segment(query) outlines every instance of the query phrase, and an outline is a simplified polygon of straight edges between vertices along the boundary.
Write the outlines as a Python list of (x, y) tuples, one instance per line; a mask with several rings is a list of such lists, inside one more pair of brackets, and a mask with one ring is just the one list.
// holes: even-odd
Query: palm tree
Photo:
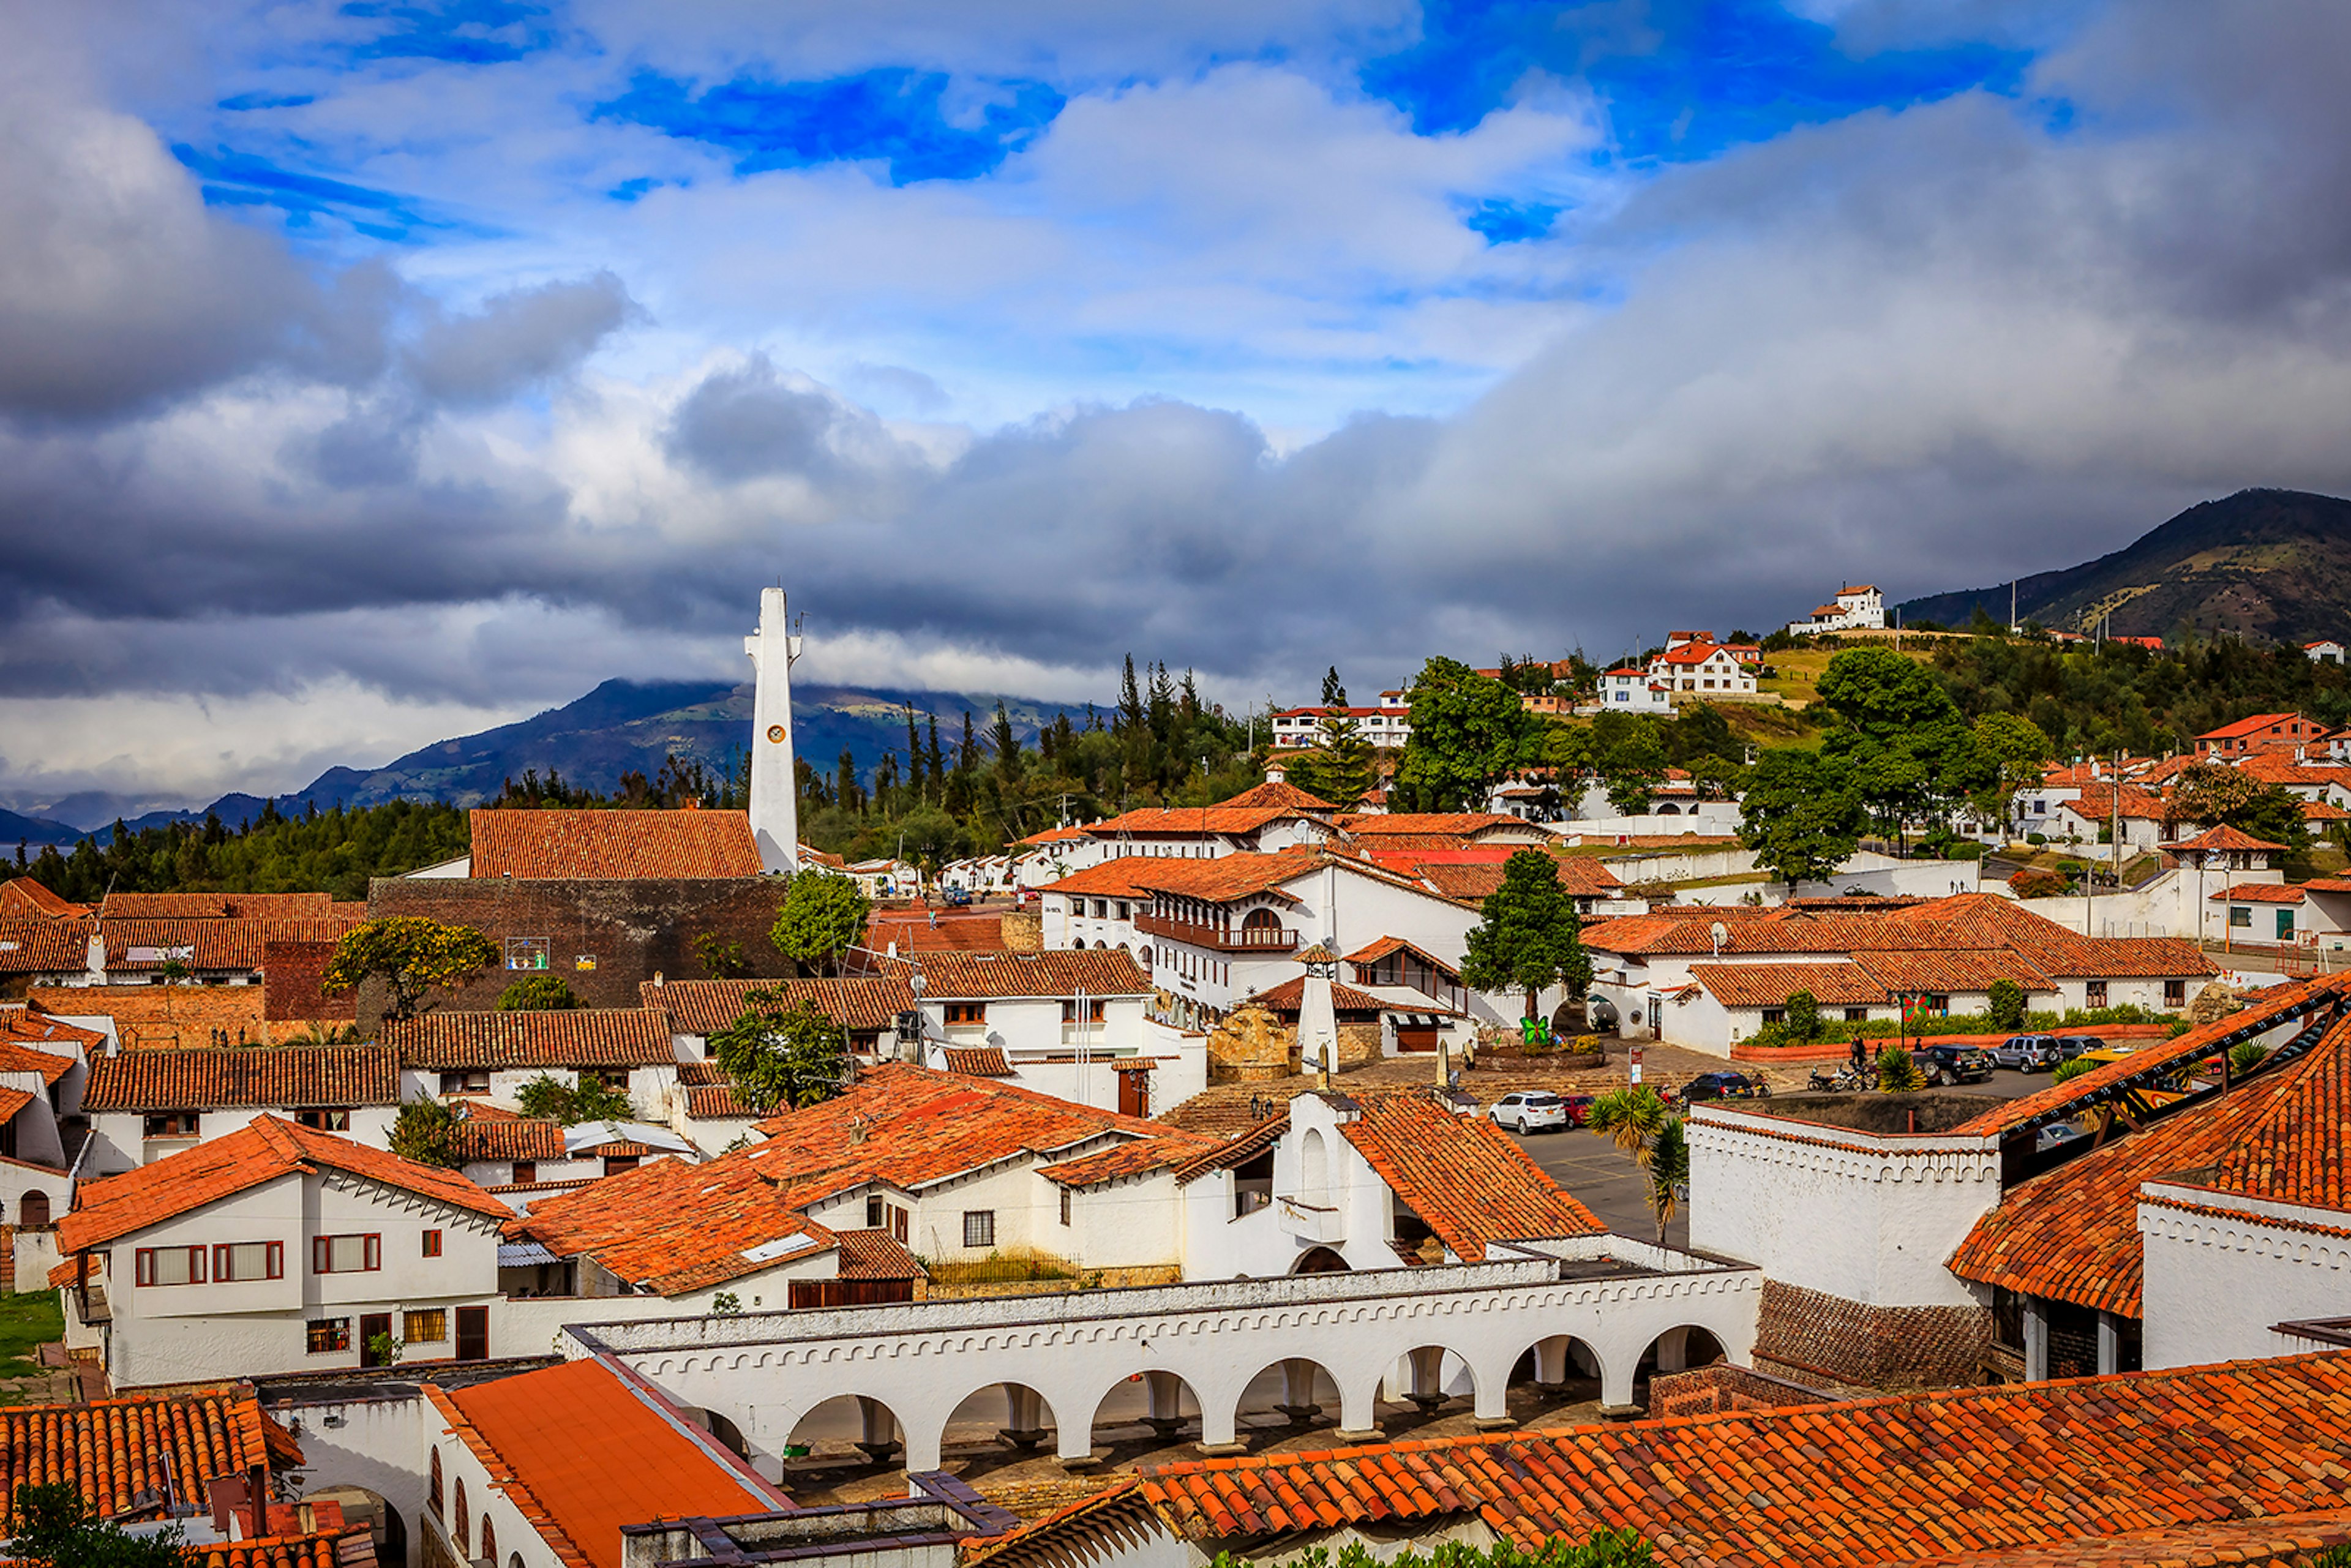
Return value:
[(1678, 1211), (1679, 1191), (1688, 1184), (1689, 1156), (1681, 1120), (1653, 1088), (1645, 1085), (1612, 1091), (1596, 1098), (1588, 1113), (1586, 1125), (1597, 1132), (1612, 1134), (1618, 1147), (1630, 1155), (1648, 1177), (1651, 1207), (1657, 1221), (1657, 1240), (1663, 1244), (1667, 1228)]

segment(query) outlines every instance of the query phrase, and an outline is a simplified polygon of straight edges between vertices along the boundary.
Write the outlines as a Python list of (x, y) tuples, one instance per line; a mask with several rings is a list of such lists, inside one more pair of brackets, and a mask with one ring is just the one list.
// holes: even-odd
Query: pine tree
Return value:
[(914, 711), (910, 703), (905, 706), (909, 765), (908, 779), (911, 788), (918, 799), (926, 799), (924, 756)]
[(946, 777), (946, 764), (939, 739), (936, 715), (933, 712), (928, 715), (927, 768), (931, 781), (935, 788), (942, 785)]
[(1124, 735), (1142, 729), (1144, 724), (1144, 707), (1137, 683), (1132, 653), (1125, 655), (1119, 707), (1113, 720), (1113, 733)]
[(1333, 664), (1327, 670), (1322, 686), (1322, 706), (1328, 707), (1343, 707), (1347, 706), (1347, 693)]

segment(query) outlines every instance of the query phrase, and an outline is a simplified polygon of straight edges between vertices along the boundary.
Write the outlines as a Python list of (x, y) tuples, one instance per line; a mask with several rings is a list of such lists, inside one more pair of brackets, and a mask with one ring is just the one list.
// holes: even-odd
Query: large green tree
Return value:
[(582, 1122), (634, 1120), (636, 1113), (627, 1090), (609, 1087), (590, 1074), (577, 1074), (571, 1082), (544, 1072), (521, 1086), (517, 1095), (517, 1104), (526, 1116), (552, 1120), (569, 1127)]
[(784, 987), (762, 987), (747, 993), (744, 1010), (734, 1023), (710, 1038), (711, 1054), (744, 1104), (758, 1112), (810, 1106), (839, 1092), (848, 1056), (846, 1035), (840, 1025), (808, 1001), (789, 1002)]
[(1841, 764), (1854, 792), (1886, 831), (1898, 836), (1912, 817), (1938, 814), (1992, 786), (1998, 772), (1946, 687), (1928, 667), (1886, 648), (1846, 650), (1832, 657), (1818, 684), (1819, 697), (1839, 721), (1821, 744), (1823, 757)]
[(1580, 920), (1572, 896), (1559, 880), (1559, 862), (1541, 850), (1525, 850), (1512, 854), (1503, 866), (1503, 883), (1481, 904), (1481, 923), (1468, 931), (1462, 976), (1465, 985), (1479, 990), (1520, 989), (1524, 995), (1524, 1018), (1537, 1017), (1540, 991), (1556, 984), (1580, 989), (1591, 980), (1592, 966), (1580, 939)]
[(1791, 883), (1827, 880), (1852, 855), (1866, 825), (1865, 811), (1843, 769), (1816, 754), (1795, 748), (1764, 751), (1750, 774), (1741, 805), (1740, 841), (1778, 879)]
[(462, 1163), (455, 1150), (456, 1118), (445, 1103), (429, 1096), (402, 1103), (389, 1135), (389, 1145), (393, 1154), (417, 1163), (447, 1168), (457, 1168)]
[(1517, 771), (1543, 761), (1543, 723), (1521, 706), (1517, 692), (1451, 659), (1432, 657), (1413, 683), (1409, 737), (1395, 778), (1395, 788), (1405, 810), (1444, 811), (1483, 809), (1490, 789)]
[(428, 992), (456, 988), (498, 961), (498, 950), (479, 930), (466, 925), (444, 924), (423, 916), (392, 916), (370, 920), (342, 936), (322, 973), (322, 990), (330, 996), (346, 992), (372, 978), (383, 981), (387, 1004), (386, 1018), (413, 1019)]
[(2011, 712), (1985, 713), (1972, 727), (1976, 745), (1991, 773), (1991, 781), (1977, 800), (1985, 816), (1998, 819), (2005, 826), (2010, 820), (2016, 792), (2039, 785), (2055, 751), (2047, 735), (2028, 718)]
[(73, 1483), (18, 1485), (13, 1499), (8, 1547), (12, 1560), (55, 1568), (186, 1568), (191, 1560), (181, 1527), (174, 1524), (155, 1534), (133, 1534), (99, 1515)]
[(853, 879), (829, 873), (805, 869), (793, 875), (769, 937), (779, 952), (799, 964), (820, 969), (837, 969), (843, 953), (863, 940), (872, 905)]

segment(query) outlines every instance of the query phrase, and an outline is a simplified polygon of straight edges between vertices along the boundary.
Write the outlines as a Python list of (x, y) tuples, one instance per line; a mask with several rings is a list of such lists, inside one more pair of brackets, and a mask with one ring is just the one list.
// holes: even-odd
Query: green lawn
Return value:
[(35, 1375), (38, 1369), (35, 1360), (36, 1346), (62, 1339), (64, 1326), (60, 1301), (56, 1291), (0, 1295), (0, 1379)]

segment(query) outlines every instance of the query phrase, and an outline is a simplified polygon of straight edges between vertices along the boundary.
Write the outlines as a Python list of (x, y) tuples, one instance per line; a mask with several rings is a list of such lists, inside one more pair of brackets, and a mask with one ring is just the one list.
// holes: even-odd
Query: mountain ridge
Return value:
[[(304, 788), (269, 799), (235, 791), (196, 810), (160, 810), (123, 818), (106, 795), (85, 793), (29, 812), (0, 810), (0, 844), (69, 845), (87, 836), (102, 835), (119, 819), (134, 831), (217, 815), (232, 829), (273, 803), (280, 812), (372, 805), (397, 799), (439, 800), (467, 807), (497, 796), (506, 781), (532, 768), (590, 789), (611, 790), (623, 772), (655, 773), (671, 755), (723, 774), (749, 743), (753, 689), (749, 682), (638, 682), (614, 677), (573, 701), (512, 723), (432, 743), (373, 768), (333, 766)], [(795, 747), (819, 772), (831, 773), (844, 747), (856, 755), (859, 775), (869, 779), (882, 751), (905, 749), (904, 710), (911, 704), (919, 722), (936, 716), (944, 749), (960, 743), (962, 715), (970, 711), (976, 729), (989, 722), (1000, 700), (1024, 741), (1068, 706), (1008, 694), (800, 685), (794, 689)]]
[[(2188, 508), (2116, 551), (2073, 567), (2021, 577), (2013, 584), (2017, 620), (2067, 630), (2092, 631), (2102, 617), (2112, 634), (2135, 636), (2234, 635), (2252, 641), (2298, 643), (2351, 634), (2351, 500), (2283, 488), (2251, 488)], [(1913, 598), (1898, 607), (1906, 622), (1931, 620), (1959, 630), (1980, 610), (2005, 625), (2010, 615), (2010, 583)]]

